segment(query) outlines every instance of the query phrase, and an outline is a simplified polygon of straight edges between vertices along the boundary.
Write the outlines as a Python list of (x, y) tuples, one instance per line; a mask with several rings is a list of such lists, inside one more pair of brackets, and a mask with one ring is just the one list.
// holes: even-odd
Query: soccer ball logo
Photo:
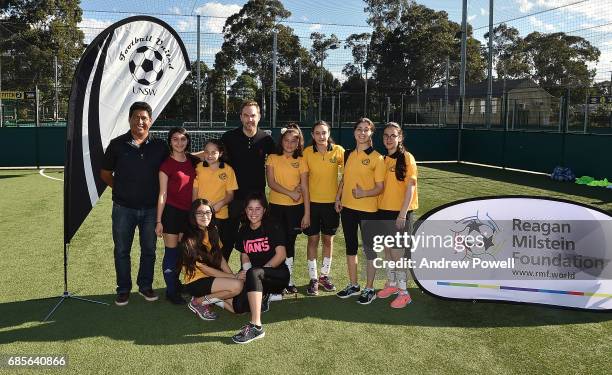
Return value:
[(129, 69), (135, 81), (136, 81), (140, 84), (148, 86), (157, 82), (162, 78), (164, 71), (164, 66), (163, 57), (161, 53), (149, 46), (139, 46), (132, 55), (129, 64)]
[(495, 221), (487, 213), (483, 219), (478, 214), (463, 218), (455, 222), (455, 227), (451, 231), (455, 237), (461, 236), (465, 238), (467, 236), (474, 238), (479, 235), (482, 239), (482, 246), (475, 244), (470, 246), (466, 245), (463, 254), (463, 259), (472, 258), (490, 259), (495, 260), (495, 255), (500, 244), (496, 236), (501, 229)]

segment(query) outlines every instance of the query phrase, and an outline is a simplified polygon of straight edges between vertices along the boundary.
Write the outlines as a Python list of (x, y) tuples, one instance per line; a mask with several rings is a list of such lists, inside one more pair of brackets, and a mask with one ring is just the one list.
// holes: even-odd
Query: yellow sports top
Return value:
[(406, 175), (403, 181), (397, 180), (395, 173), (396, 164), (399, 153), (397, 152), (392, 155), (387, 155), (384, 159), (386, 174), (384, 185), (384, 190), (382, 194), (378, 196), (378, 208), (383, 210), (400, 211), (403, 204), (403, 202), (409, 182), (413, 183), (414, 187), (408, 209), (409, 211), (418, 209), (417, 176), (417, 166), (413, 155), (404, 150), (404, 155), (406, 163)]
[[(196, 168), (196, 177), (194, 181), (194, 187), (198, 188), (197, 198), (206, 199), (212, 203), (218, 202), (224, 198), (227, 191), (233, 191), (238, 189), (235, 173), (232, 167), (227, 164), (221, 165), (215, 171), (210, 167), (205, 167), (203, 163), (199, 163)], [(217, 219), (226, 219), (229, 217), (227, 204), (218, 212), (214, 212)]]
[(369, 190), (374, 188), (376, 182), (384, 182), (385, 178), (385, 166), (383, 156), (373, 149), (373, 146), (367, 149), (362, 151), (355, 150), (350, 153), (345, 163), (344, 172), (344, 182), (341, 200), (342, 206), (356, 210), (368, 212), (377, 212), (377, 196), (367, 197), (357, 199), (353, 197), (352, 190), (358, 185), (364, 190)]
[(304, 151), (304, 158), (307, 164), (309, 172), (309, 185), (310, 201), (318, 203), (334, 203), (338, 187), (338, 170), (344, 165), (344, 148), (339, 145), (329, 144), (325, 153), (321, 153), (317, 151), (316, 145), (309, 146)]

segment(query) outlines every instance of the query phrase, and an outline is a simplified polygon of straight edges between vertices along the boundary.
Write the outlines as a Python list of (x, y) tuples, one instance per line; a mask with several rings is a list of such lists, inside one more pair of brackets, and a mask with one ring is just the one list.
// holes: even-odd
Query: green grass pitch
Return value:
[[(0, 170), (0, 234), (2, 238), (0, 284), (0, 355), (68, 355), (68, 365), (61, 373), (202, 373), (328, 374), (455, 373), (609, 373), (612, 366), (612, 315), (524, 305), (443, 301), (422, 293), (412, 284), (413, 303), (403, 310), (389, 309), (388, 300), (376, 300), (371, 305), (359, 306), (354, 299), (342, 300), (323, 292), (317, 298), (303, 295), (307, 281), (304, 235), (298, 238), (295, 270), (300, 294), (297, 298), (272, 303), (270, 312), (263, 315), (266, 338), (244, 346), (232, 344), (230, 338), (247, 320), (249, 316), (236, 316), (223, 312), (216, 322), (199, 321), (186, 307), (173, 306), (162, 299), (150, 304), (133, 292), (127, 307), (113, 306), (115, 282), (112, 251), (110, 193), (106, 191), (71, 243), (69, 274), (69, 290), (81, 296), (108, 302), (110, 307), (70, 300), (64, 303), (48, 323), (40, 322), (57, 300), (43, 298), (58, 296), (63, 289), (62, 236), (62, 182), (41, 177), (37, 171)], [(466, 165), (446, 164), (421, 166), (419, 170), (419, 215), (444, 203), (471, 197), (507, 194), (522, 194), (562, 198), (585, 203), (612, 213), (612, 191), (550, 181), (547, 177)], [(342, 234), (336, 237), (332, 275), (338, 287), (347, 284)], [(163, 296), (163, 280), (159, 269), (164, 245), (160, 239), (154, 288)], [(139, 251), (136, 246), (133, 253), (134, 279)], [(62, 178), (62, 172), (47, 171), (48, 176)], [(0, 368), (0, 373), (14, 373), (6, 368)], [(383, 280), (377, 280), (375, 287), (382, 287)], [(237, 265), (237, 256), (233, 255), (233, 268)]]

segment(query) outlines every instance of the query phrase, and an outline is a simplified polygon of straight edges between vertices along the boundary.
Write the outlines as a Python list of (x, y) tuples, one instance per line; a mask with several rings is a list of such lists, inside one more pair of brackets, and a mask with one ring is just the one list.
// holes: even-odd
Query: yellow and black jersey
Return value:
[[(205, 167), (203, 163), (199, 163), (196, 168), (196, 177), (194, 181), (194, 187), (198, 189), (198, 198), (205, 199), (212, 203), (218, 202), (224, 198), (227, 191), (233, 191), (238, 189), (236, 176), (232, 167), (225, 163), (214, 171), (211, 167)], [(225, 219), (229, 218), (228, 207), (226, 204), (220, 211), (215, 213), (216, 218), (221, 219)]]
[(309, 172), (309, 190), (311, 202), (320, 203), (334, 203), (338, 187), (338, 172), (344, 163), (344, 148), (339, 145), (328, 144), (327, 151), (323, 153), (318, 152), (315, 144), (309, 147), (304, 150), (304, 158), (307, 164)]
[(376, 182), (384, 182), (385, 176), (385, 166), (383, 156), (371, 147), (362, 151), (354, 150), (349, 153), (345, 162), (343, 178), (344, 182), (341, 202), (343, 206), (355, 210), (370, 212), (376, 212), (378, 205), (376, 196), (372, 197), (366, 197), (357, 199), (353, 197), (352, 190), (358, 185), (364, 190), (369, 190), (374, 188)]
[[(301, 174), (309, 171), (306, 162), (303, 157), (294, 158), (291, 156), (272, 154), (267, 157), (266, 166), (270, 166), (273, 167), (274, 178), (276, 182), (286, 189), (289, 190), (294, 190), (300, 183)], [(303, 203), (303, 197), (297, 203), (290, 197), (284, 194), (275, 191), (271, 189), (269, 196), (269, 202), (273, 204), (284, 205), (295, 205)]]
[(406, 163), (406, 175), (403, 181), (399, 181), (396, 177), (395, 171), (398, 154), (398, 151), (392, 155), (385, 156), (384, 160), (386, 173), (385, 177), (383, 193), (378, 196), (378, 208), (383, 210), (394, 211), (400, 211), (403, 204), (403, 202), (409, 182), (413, 182), (414, 187), (408, 211), (416, 210), (418, 206), (417, 179), (417, 166), (413, 155), (404, 150), (404, 155)]

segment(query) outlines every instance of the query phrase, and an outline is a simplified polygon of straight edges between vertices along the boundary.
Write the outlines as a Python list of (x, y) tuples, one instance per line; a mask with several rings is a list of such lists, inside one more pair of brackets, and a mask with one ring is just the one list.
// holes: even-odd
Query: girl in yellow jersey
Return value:
[(239, 295), (243, 288), (243, 281), (239, 279), (239, 273), (234, 274), (223, 257), (217, 229), (215, 223), (214, 211), (211, 203), (203, 199), (196, 199), (192, 204), (188, 217), (188, 226), (179, 246), (180, 251), (179, 264), (184, 275), (184, 287), (193, 297), (188, 305), (189, 309), (203, 320), (213, 320), (217, 318), (217, 314), (212, 309), (212, 304), (217, 304), (231, 312), (240, 313), (248, 311), (248, 304), (244, 295)]
[[(378, 219), (386, 221), (393, 221), (397, 230), (405, 230), (411, 233), (413, 211), (418, 208), (417, 178), (417, 166), (413, 155), (406, 151), (403, 145), (403, 131), (397, 123), (391, 122), (385, 125), (383, 136), (383, 142), (387, 152), (385, 159), (386, 174), (384, 191), (378, 198)], [(377, 293), (377, 298), (387, 298), (392, 295), (397, 294), (396, 298), (391, 303), (392, 308), (402, 308), (412, 301), (407, 289), (407, 269), (395, 269), (387, 268), (388, 280), (384, 288)], [(385, 259), (396, 261), (405, 255), (406, 249), (399, 250), (391, 249), (385, 249)]]
[(233, 199), (234, 195), (234, 191), (238, 189), (237, 181), (233, 168), (225, 162), (224, 153), (224, 147), (222, 142), (217, 140), (212, 139), (206, 143), (203, 152), (203, 161), (196, 166), (196, 177), (193, 184), (193, 188), (192, 199), (206, 199), (211, 202), (214, 209), (221, 241), (223, 245), (222, 251), (224, 259), (228, 262), (235, 242), (232, 231), (228, 227), (229, 220), (228, 205)]
[[(307, 164), (309, 172), (308, 176), (311, 207), (310, 226), (303, 231), (308, 236), (307, 255), (310, 280), (307, 295), (318, 295), (319, 287), (328, 292), (336, 290), (329, 277), (331, 266), (333, 247), (333, 239), (339, 225), (339, 215), (334, 208), (335, 197), (338, 189), (338, 171), (344, 162), (344, 147), (336, 145), (330, 135), (330, 126), (324, 121), (320, 121), (314, 124), (312, 131), (313, 142), (311, 147), (307, 147), (304, 151), (304, 158)], [(317, 249), (321, 237), (322, 233), (322, 249), (323, 257), (320, 277), (317, 277)]]
[[(345, 289), (336, 294), (341, 298), (347, 298), (353, 295), (359, 295), (358, 304), (370, 304), (376, 297), (373, 285), (376, 270), (373, 262), (376, 256), (369, 241), (364, 241), (364, 230), (361, 220), (376, 220), (377, 202), (377, 197), (383, 190), (384, 186), (385, 170), (383, 157), (373, 147), (372, 137), (375, 130), (375, 124), (368, 118), (362, 118), (355, 122), (354, 129), (356, 148), (346, 154), (343, 177), (336, 196), (336, 211), (341, 213), (342, 226), (346, 244), (347, 260), (347, 266), (350, 282)], [(361, 291), (357, 278), (357, 260), (358, 240), (357, 235), (358, 229), (360, 229), (364, 245), (363, 249), (367, 259), (367, 280), (366, 287)]]
[(270, 215), (278, 221), (285, 232), (286, 244), (286, 258), (285, 262), (290, 272), (290, 280), (285, 293), (294, 294), (298, 292), (294, 284), (292, 275), (295, 250), (295, 241), (299, 232), (310, 225), (310, 203), (308, 181), (308, 168), (306, 162), (302, 156), (303, 150), (303, 136), (298, 124), (289, 124), (282, 133), (277, 148), (277, 152), (268, 156), (266, 163), (266, 174), (268, 185), (270, 189), (269, 199), (270, 205)]

